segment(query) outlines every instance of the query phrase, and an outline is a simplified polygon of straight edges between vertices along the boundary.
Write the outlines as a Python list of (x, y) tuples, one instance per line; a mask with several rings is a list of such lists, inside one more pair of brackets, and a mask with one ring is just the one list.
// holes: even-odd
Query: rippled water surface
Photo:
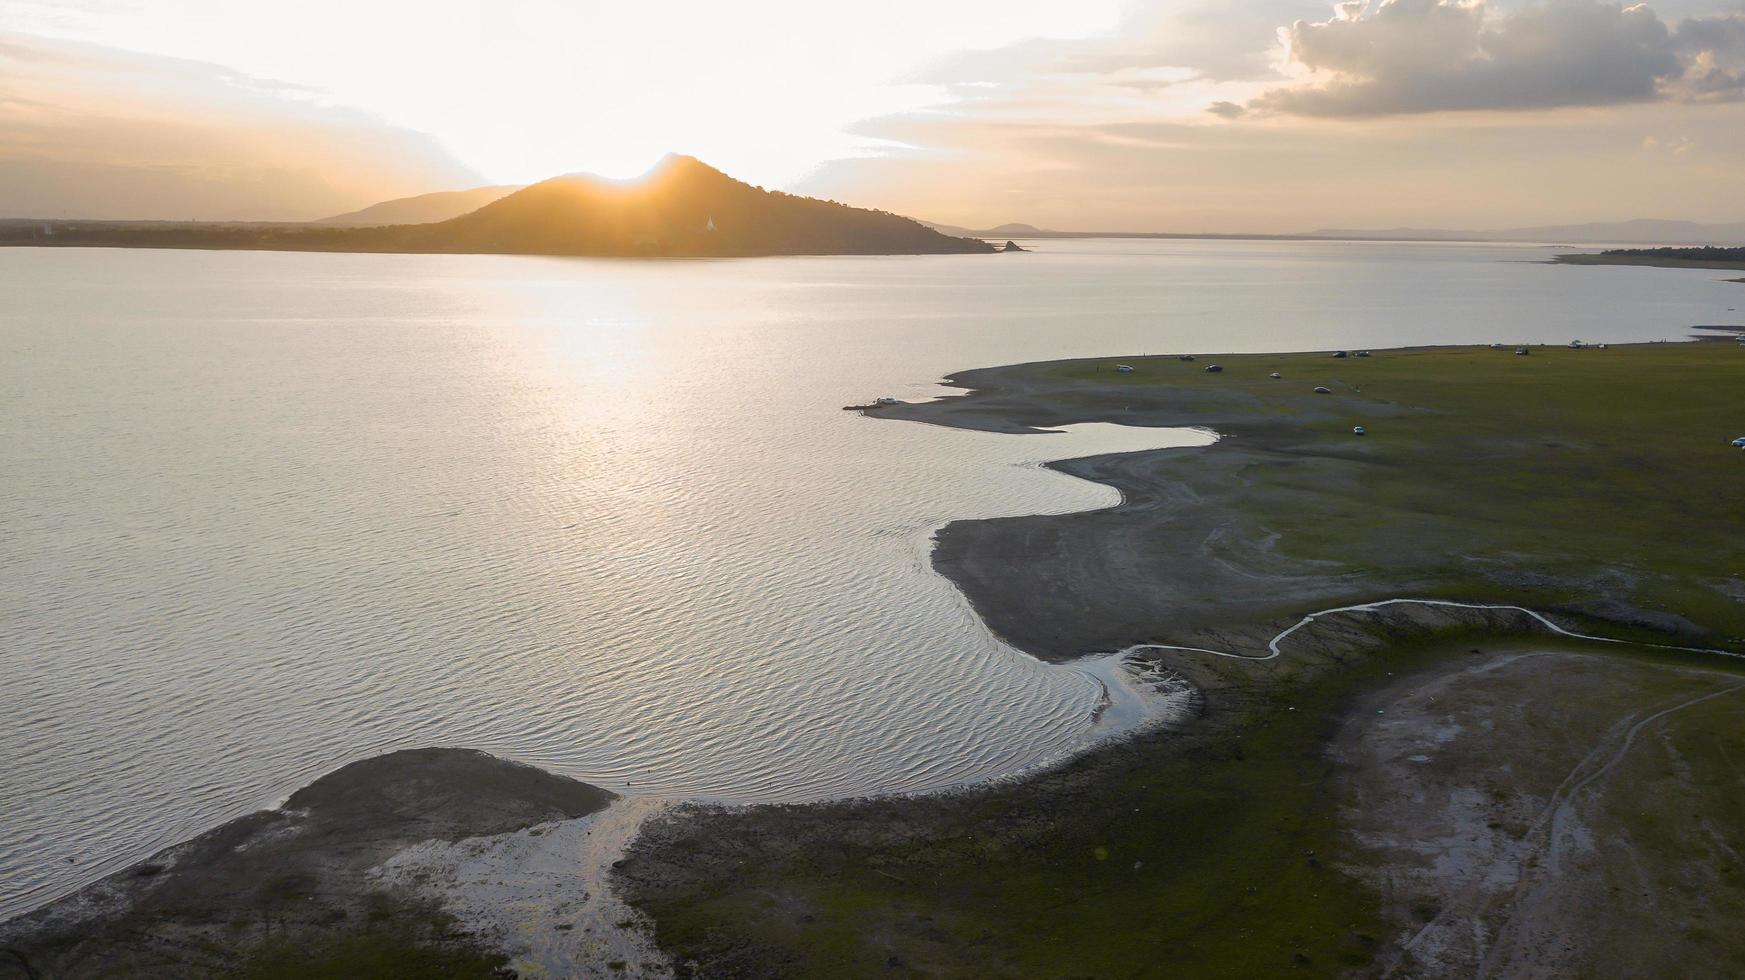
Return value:
[(1035, 255), (639, 262), (524, 258), (0, 249), (0, 915), (13, 913), (282, 795), (341, 763), (401, 746), (476, 746), (621, 790), (729, 800), (786, 800), (935, 787), (1012, 772), (1084, 746), (1103, 684), (1085, 667), (1045, 667), (997, 642), (926, 559), (932, 529), (949, 519), (1109, 506), (1115, 492), (1039, 469), (1041, 459), (1200, 442), (1198, 434), (1092, 425), (1054, 436), (997, 436), (867, 419), (840, 408), (878, 395), (925, 396), (952, 369), (1070, 355), (1526, 340), (1679, 338), (1691, 324), (1736, 322), (1745, 290), (1702, 271), (1545, 267), (1539, 250), (1509, 247), (1109, 241), (1039, 243)]

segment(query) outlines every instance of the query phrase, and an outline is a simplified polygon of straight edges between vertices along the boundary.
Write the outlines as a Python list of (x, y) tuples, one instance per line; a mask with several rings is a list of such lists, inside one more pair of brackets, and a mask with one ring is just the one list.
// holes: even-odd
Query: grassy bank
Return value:
[[(1684, 617), (1734, 639), (1745, 635), (1745, 510), (1738, 505), (1745, 478), (1745, 453), (1727, 444), (1745, 433), (1745, 350), (1733, 345), (1670, 344), (1596, 349), (1533, 347), (1527, 357), (1492, 348), (1380, 352), (1369, 358), (1305, 355), (1220, 357), (1223, 373), (1205, 373), (1206, 361), (1145, 360), (1125, 375), (1100, 362), (1071, 362), (1040, 370), (1065, 386), (1089, 380), (1240, 392), (1261, 426), (1283, 421), (1293, 439), (1276, 463), (1255, 465), (1246, 475), (1284, 492), (1243, 494), (1241, 516), (1278, 534), (1284, 554), (1357, 568), (1411, 563), (1431, 573), (1445, 595), (1497, 595), (1500, 587), (1527, 604), (1566, 605), (1601, 591), (1646, 611)], [(1335, 463), (1320, 469), (1290, 464), (1306, 457)]]

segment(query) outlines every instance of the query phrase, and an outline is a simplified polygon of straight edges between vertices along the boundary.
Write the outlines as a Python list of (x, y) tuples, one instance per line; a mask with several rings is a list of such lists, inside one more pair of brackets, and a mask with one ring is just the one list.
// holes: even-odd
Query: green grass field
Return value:
[[(1306, 354), (1124, 359), (1135, 371), (1117, 374), (1114, 360), (1060, 362), (1036, 368), (1067, 397), (1077, 384), (1220, 391), (1221, 428), (1264, 440), (1292, 458), (1243, 474), (1255, 483), (1233, 503), (1242, 519), (1280, 533), (1280, 548), (1294, 557), (1390, 571), (1416, 566), (1444, 584), (1442, 594), (1499, 595), (1498, 575), (1508, 579), (1508, 595), (1548, 604), (1581, 600), (1594, 582), (1643, 609), (1680, 615), (1734, 640), (1745, 637), (1745, 452), (1728, 444), (1745, 433), (1745, 345), (1715, 342), (1582, 349), (1535, 347), (1524, 357), (1509, 347), (1378, 351), (1367, 358)], [(1307, 467), (1287, 464), (1308, 457), (1342, 465)], [(1223, 373), (1204, 372), (1215, 361)]]

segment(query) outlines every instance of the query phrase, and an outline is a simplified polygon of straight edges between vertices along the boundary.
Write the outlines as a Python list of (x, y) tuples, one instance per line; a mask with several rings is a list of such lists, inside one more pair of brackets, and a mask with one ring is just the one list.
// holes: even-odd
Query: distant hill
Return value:
[(691, 157), (670, 156), (646, 179), (629, 185), (588, 176), (565, 176), (538, 183), (466, 215), (428, 227), (428, 237), (450, 251), (513, 251), (548, 254), (721, 256), (791, 254), (878, 254), (986, 252), (993, 248), (981, 241), (943, 235), (913, 220), (885, 212), (853, 208), (838, 203), (768, 191), (740, 182)]
[(522, 184), (474, 188), (470, 190), (439, 192), (385, 201), (359, 210), (310, 222), (317, 225), (342, 226), (371, 226), (420, 224), (444, 221), (467, 213), (494, 202), (509, 194), (522, 189)]
[(987, 238), (1051, 236), (1061, 233), (1045, 231), (1029, 224), (1017, 223), (1010, 223), (987, 229), (976, 230), (954, 225), (923, 221), (921, 223), (944, 234), (953, 236)]
[(922, 225), (946, 235), (956, 237), (979, 237), (975, 231), (964, 227), (953, 225), (921, 220)]
[(532, 254), (576, 256), (720, 257), (772, 255), (990, 253), (995, 247), (978, 239), (947, 236), (895, 214), (766, 190), (737, 181), (691, 157), (669, 156), (648, 176), (632, 183), (579, 175), (554, 178), (523, 188), (469, 213), (440, 222), (367, 227), (97, 222), (0, 222), (0, 244), (372, 252)]
[(1302, 237), (1377, 240), (1476, 241), (1505, 241), (1557, 243), (1718, 245), (1745, 244), (1745, 223), (1709, 224), (1678, 220), (1638, 219), (1626, 221), (1463, 231), (1440, 229), (1404, 228), (1360, 230), (1350, 229), (1321, 229)]

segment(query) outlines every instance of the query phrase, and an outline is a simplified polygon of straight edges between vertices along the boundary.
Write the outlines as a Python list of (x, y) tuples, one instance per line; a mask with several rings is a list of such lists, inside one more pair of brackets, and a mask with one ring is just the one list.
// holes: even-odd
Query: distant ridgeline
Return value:
[(562, 176), (534, 184), (459, 217), (434, 223), (364, 227), (326, 227), (298, 224), (17, 221), (0, 223), (0, 244), (358, 252), (539, 254), (543, 255), (709, 257), (714, 256), (989, 253), (996, 249), (982, 240), (948, 236), (902, 216), (752, 187), (687, 156), (669, 156), (645, 179), (624, 183), (588, 176)]

